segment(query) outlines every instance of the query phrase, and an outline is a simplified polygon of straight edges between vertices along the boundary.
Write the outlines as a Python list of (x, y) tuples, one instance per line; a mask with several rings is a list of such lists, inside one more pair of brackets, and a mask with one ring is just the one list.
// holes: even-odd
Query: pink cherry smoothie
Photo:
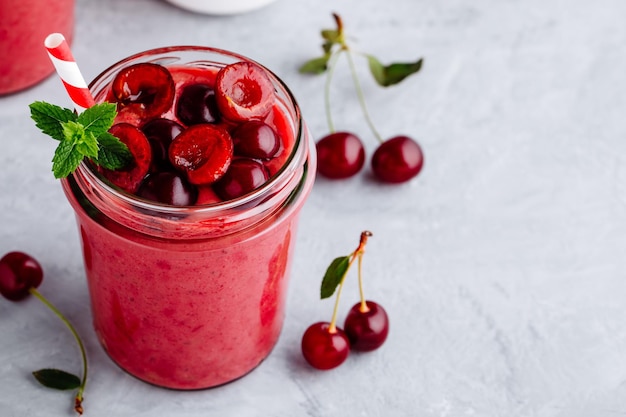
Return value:
[(36, 84), (54, 72), (54, 68), (47, 55), (46, 51), (42, 46), (47, 35), (56, 32), (63, 33), (69, 42), (72, 38), (74, 23), (74, 0), (21, 0), (19, 1), (4, 1), (0, 2), (0, 68), (0, 95), (16, 92)]
[[(272, 83), (272, 100), (268, 108), (241, 120), (225, 117), (211, 98), (223, 66), (247, 60), (239, 56), (215, 49), (180, 47), (145, 52), (109, 68), (90, 86), (97, 99), (118, 102), (120, 136), (150, 137), (149, 160), (144, 176), (135, 182), (135, 174), (111, 176), (83, 163), (62, 185), (77, 215), (95, 329), (101, 344), (115, 363), (132, 375), (158, 386), (186, 390), (215, 387), (243, 376), (262, 362), (277, 342), (284, 318), (290, 266), (294, 249), (299, 211), (314, 181), (314, 154), (297, 106), (286, 87), (274, 76), (267, 73)], [(171, 99), (161, 90), (141, 104), (116, 95), (115, 76), (137, 62), (159, 62), (172, 76), (173, 93)], [(222, 158), (229, 157), (226, 169), (199, 171), (212, 163), (211, 156)], [(252, 152), (239, 142), (237, 138), (253, 138)], [(210, 108), (198, 112), (181, 108), (190, 104)], [(177, 164), (178, 157), (196, 161), (195, 165)], [(159, 69), (155, 69), (152, 79), (166, 79)], [(163, 95), (170, 102), (166, 107), (157, 102)], [(140, 155), (127, 173), (141, 165)], [(136, 184), (126, 189), (130, 176)], [(202, 156), (189, 155), (189, 147)], [(124, 87), (132, 91), (134, 80)], [(159, 141), (159, 134), (172, 140)], [(261, 170), (261, 181), (254, 175)]]

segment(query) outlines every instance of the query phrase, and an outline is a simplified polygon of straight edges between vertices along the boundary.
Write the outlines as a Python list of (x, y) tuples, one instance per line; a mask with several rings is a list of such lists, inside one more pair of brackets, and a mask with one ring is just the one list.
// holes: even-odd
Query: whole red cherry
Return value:
[(6, 254), (0, 260), (0, 294), (9, 300), (14, 301), (19, 301), (27, 297), (30, 293), (30, 288), (37, 288), (41, 283), (43, 279), (43, 271), (39, 263), (32, 257), (26, 253), (14, 251)]
[(405, 182), (418, 175), (423, 166), (423, 153), (421, 148), (417, 142), (407, 136), (397, 136), (383, 142), (376, 150), (372, 157), (371, 165), (374, 173), (377, 178), (384, 182), (393, 183), (400, 183)]
[(344, 328), (353, 349), (360, 351), (370, 351), (379, 348), (385, 341), (388, 335), (389, 329), (389, 321), (388, 316), (384, 308), (377, 303), (367, 300), (366, 302), (367, 310), (363, 312), (361, 302), (354, 305), (350, 310), (347, 316), (344, 324)]
[(326, 322), (318, 322), (308, 327), (302, 338), (301, 347), (303, 355), (307, 362), (315, 368), (322, 370), (326, 370), (334, 368), (343, 363), (348, 358), (350, 347), (349, 341), (344, 331), (336, 327), (333, 332), (330, 329), (330, 324)]
[(365, 152), (364, 147), (360, 139), (354, 134), (347, 132), (335, 132), (324, 137), (316, 143), (317, 158), (318, 160), (317, 167), (320, 174), (331, 179), (340, 179), (352, 177), (362, 169), (365, 161)]

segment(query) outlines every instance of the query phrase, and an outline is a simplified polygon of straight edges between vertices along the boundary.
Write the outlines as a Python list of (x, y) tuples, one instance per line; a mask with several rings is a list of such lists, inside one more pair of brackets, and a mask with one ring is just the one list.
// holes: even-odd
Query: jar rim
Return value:
[[(237, 60), (252, 62), (265, 70), (275, 86), (284, 96), (280, 103), (284, 108), (293, 124), (294, 146), (285, 162), (276, 173), (261, 186), (251, 192), (230, 200), (205, 205), (175, 206), (149, 200), (126, 191), (115, 185), (105, 178), (95, 169), (95, 165), (85, 160), (79, 165), (78, 170), (82, 176), (112, 197), (122, 203), (143, 210), (166, 215), (199, 214), (209, 215), (213, 214), (217, 215), (233, 209), (255, 207), (255, 201), (262, 205), (269, 200), (276, 188), (287, 183), (293, 174), (293, 170), (302, 165), (310, 152), (307, 148), (301, 110), (293, 94), (286, 84), (272, 71), (258, 62), (243, 55), (222, 49), (206, 46), (184, 45), (178, 45), (149, 49), (129, 56), (111, 65), (95, 77), (88, 85), (93, 94), (99, 91), (93, 91), (104, 78), (112, 75), (133, 61), (147, 57), (156, 57), (151, 62), (168, 60), (172, 63), (181, 58), (166, 55), (173, 53), (209, 53)], [(197, 60), (189, 63), (208, 63), (220, 65), (226, 65), (222, 62), (203, 60)]]

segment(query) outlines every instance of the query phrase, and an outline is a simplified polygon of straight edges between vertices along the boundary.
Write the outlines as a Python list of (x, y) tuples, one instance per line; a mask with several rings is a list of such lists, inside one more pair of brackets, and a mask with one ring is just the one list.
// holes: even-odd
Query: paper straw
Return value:
[(91, 94), (74, 58), (65, 37), (59, 33), (52, 33), (46, 37), (44, 44), (48, 52), (48, 55), (54, 66), (68, 94), (74, 105), (75, 110), (79, 113), (95, 104), (94, 98)]

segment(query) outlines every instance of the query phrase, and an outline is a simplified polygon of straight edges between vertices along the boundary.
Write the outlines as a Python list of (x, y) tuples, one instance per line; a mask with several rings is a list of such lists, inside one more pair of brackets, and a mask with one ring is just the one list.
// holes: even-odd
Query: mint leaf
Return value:
[(49, 388), (60, 390), (69, 390), (79, 388), (81, 383), (79, 378), (77, 376), (61, 370), (47, 368), (49, 369), (41, 369), (32, 373), (39, 383)]
[(77, 151), (81, 153), (84, 157), (97, 158), (99, 151), (99, 146), (98, 141), (92, 133), (87, 132), (76, 144)]
[(59, 143), (52, 160), (53, 164), (52, 170), (55, 178), (65, 178), (76, 169), (82, 160), (84, 155), (76, 149), (76, 143), (71, 140), (64, 140)]
[(75, 113), (69, 109), (65, 109), (58, 106), (43, 102), (38, 101), (29, 105), (31, 112), (31, 117), (35, 122), (37, 127), (44, 133), (59, 141), (64, 139), (63, 129), (61, 123), (70, 121), (74, 121), (78, 118)]
[(71, 110), (44, 102), (34, 102), (29, 106), (31, 110), (31, 117), (42, 132), (61, 142), (54, 153), (52, 170), (55, 178), (65, 178), (74, 171), (85, 157), (93, 159), (95, 163), (112, 170), (121, 168), (132, 161), (132, 154), (125, 144), (108, 132), (117, 116), (116, 103), (103, 103), (97, 104), (87, 109), (78, 116)]
[(107, 132), (98, 137), (98, 141), (100, 145), (100, 148), (95, 162), (105, 168), (112, 170), (122, 168), (132, 161), (132, 155), (127, 146), (116, 137)]
[(74, 143), (77, 152), (80, 152), (83, 156), (92, 157), (96, 157), (98, 153), (98, 143), (93, 134), (86, 132), (84, 126), (77, 122), (68, 122), (62, 123), (63, 132), (65, 136), (65, 140)]
[(89, 133), (92, 133), (95, 138), (108, 131), (108, 130), (112, 125), (116, 116), (116, 104), (112, 103), (99, 103), (87, 109), (78, 116), (77, 122), (84, 126), (84, 130)]
[(326, 71), (328, 67), (328, 62), (330, 58), (330, 54), (326, 54), (326, 55), (306, 61), (299, 69), (299, 73), (320, 74)]
[(378, 59), (371, 55), (367, 55), (370, 71), (378, 84), (384, 87), (386, 87), (397, 84), (410, 75), (419, 71), (422, 66), (423, 60), (421, 57), (418, 61), (410, 63), (393, 63), (386, 66), (381, 63)]
[(350, 256), (343, 256), (334, 259), (327, 269), (322, 281), (320, 295), (322, 300), (323, 299), (331, 297), (334, 293), (337, 287), (341, 282), (348, 269), (349, 265)]

